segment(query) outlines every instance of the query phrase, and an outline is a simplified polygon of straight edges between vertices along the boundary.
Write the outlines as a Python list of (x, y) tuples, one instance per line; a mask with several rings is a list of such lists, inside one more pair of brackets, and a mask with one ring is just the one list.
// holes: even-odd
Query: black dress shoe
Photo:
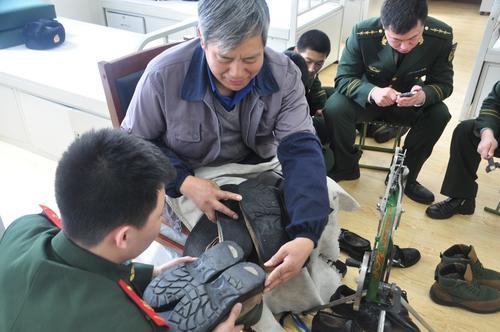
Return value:
[[(374, 140), (378, 143), (383, 143), (387, 142), (392, 139), (395, 138), (398, 132), (399, 128), (390, 126), (385, 124), (376, 130), (373, 135)], [(407, 127), (403, 127), (401, 134), (402, 137), (411, 128)]]
[(344, 251), (351, 257), (361, 262), (363, 258), (365, 251), (371, 251), (371, 246), (370, 241), (362, 237), (355, 233), (349, 231), (345, 229), (341, 229), (339, 237), (339, 244), (340, 250)]
[(404, 192), (409, 198), (419, 203), (426, 204), (431, 204), (434, 200), (435, 199), (433, 193), (426, 188), (418, 182), (416, 180), (415, 182), (407, 183)]
[(470, 215), (474, 213), (475, 209), (475, 199), (449, 198), (445, 200), (434, 204), (430, 206), (426, 209), (426, 213), (430, 218), (437, 219), (447, 219), (451, 217), (456, 214)]
[(318, 311), (315, 315), (312, 321), (311, 332), (352, 332), (357, 330), (353, 330), (352, 325), (353, 322), (347, 318), (327, 312), (323, 311)]
[(393, 247), (394, 252), (393, 261), (393, 267), (407, 268), (415, 264), (419, 261), (421, 257), (420, 253), (417, 249), (413, 248), (401, 248), (395, 244)]

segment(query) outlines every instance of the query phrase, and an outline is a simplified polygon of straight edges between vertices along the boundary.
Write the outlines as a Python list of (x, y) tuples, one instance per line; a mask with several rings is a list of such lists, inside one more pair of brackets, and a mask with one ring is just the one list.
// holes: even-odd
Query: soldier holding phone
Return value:
[(454, 49), (452, 28), (439, 20), (427, 16), (427, 4), (425, 0), (385, 0), (382, 6), (380, 17), (372, 18), (357, 24), (347, 42), (338, 66), (335, 82), (336, 93), (327, 100), (325, 117), (336, 162), (333, 169), (329, 170), (329, 176), (337, 181), (358, 179), (360, 175), (358, 161), (361, 153), (354, 147), (356, 122), (379, 120), (411, 127), (405, 141), (404, 147), (407, 151), (405, 162), (410, 171), (405, 192), (408, 197), (420, 203), (429, 204), (434, 201), (434, 194), (417, 182), (417, 177), (423, 165), (443, 131), (451, 116), (443, 100), (451, 94), (453, 87), (453, 69), (452, 64)]

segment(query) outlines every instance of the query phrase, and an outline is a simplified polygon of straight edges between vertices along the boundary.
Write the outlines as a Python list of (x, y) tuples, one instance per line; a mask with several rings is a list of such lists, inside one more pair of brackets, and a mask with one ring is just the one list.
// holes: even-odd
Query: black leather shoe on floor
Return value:
[(318, 311), (315, 315), (312, 321), (311, 332), (350, 332), (357, 331), (352, 327), (353, 321), (347, 318), (327, 312), (322, 311)]
[(433, 193), (426, 188), (418, 182), (416, 180), (415, 182), (407, 183), (405, 189), (404, 193), (411, 199), (419, 203), (426, 204), (431, 204), (434, 200), (435, 199)]
[(355, 233), (349, 231), (345, 229), (341, 229), (339, 237), (339, 245), (340, 249), (344, 251), (351, 257), (361, 262), (363, 258), (365, 251), (371, 251), (371, 246), (370, 241), (362, 237)]
[(456, 214), (470, 215), (474, 213), (475, 209), (475, 199), (449, 198), (445, 200), (434, 204), (430, 206), (426, 209), (426, 213), (430, 218), (437, 219), (447, 219), (451, 217)]
[(415, 264), (419, 261), (421, 257), (420, 253), (417, 249), (411, 248), (401, 248), (395, 244), (393, 247), (394, 252), (393, 263), (393, 267), (407, 268)]

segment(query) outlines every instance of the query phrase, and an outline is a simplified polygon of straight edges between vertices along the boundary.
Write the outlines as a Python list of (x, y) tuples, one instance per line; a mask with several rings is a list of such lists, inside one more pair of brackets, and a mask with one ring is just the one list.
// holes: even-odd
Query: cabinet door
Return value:
[(106, 10), (105, 14), (106, 18), (107, 26), (129, 31), (141, 33), (146, 33), (144, 18), (141, 16), (136, 16), (125, 13), (115, 12)]
[(345, 43), (346, 40), (350, 35), (355, 24), (359, 23), (363, 18), (363, 4), (364, 6), (363, 0), (346, 0), (344, 3), (344, 8), (342, 28), (341, 39), (341, 43)]
[(68, 116), (68, 107), (40, 98), (24, 93), (18, 94), (27, 131), (31, 139), (32, 146), (36, 151), (54, 159), (58, 159), (65, 150), (69, 144), (74, 139), (74, 135), (71, 126), (70, 120)]
[(17, 103), (14, 90), (5, 86), (0, 85), (0, 99), (1, 103), (0, 110), (0, 136), (8, 141), (12, 141), (16, 143), (29, 144), (29, 138), (25, 129), (22, 116)]
[(500, 64), (487, 62), (484, 63), (480, 78), (474, 96), (473, 104), (471, 110), (469, 114), (462, 114), (462, 119), (469, 119), (477, 117), (481, 108), (483, 101), (492, 90), (495, 83), (499, 80), (500, 76)]
[(74, 136), (79, 136), (84, 133), (92, 129), (98, 130), (104, 128), (111, 128), (112, 126), (111, 120), (80, 111), (75, 109), (71, 109), (69, 113), (69, 117)]
[[(180, 20), (178, 21), (169, 19), (146, 16), (145, 17), (146, 30), (148, 34), (153, 31), (167, 27), (180, 22)], [(178, 41), (182, 41), (186, 38), (192, 38), (196, 37), (196, 28), (192, 27), (170, 34), (168, 37), (168, 41), (171, 42)]]

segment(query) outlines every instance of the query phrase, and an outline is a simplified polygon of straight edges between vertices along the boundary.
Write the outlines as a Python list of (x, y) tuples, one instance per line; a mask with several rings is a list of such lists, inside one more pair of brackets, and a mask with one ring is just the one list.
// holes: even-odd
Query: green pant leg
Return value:
[(434, 146), (440, 137), (451, 117), (447, 107), (444, 103), (440, 102), (420, 111), (421, 113), (416, 119), (406, 137), (403, 148), (406, 149), (405, 163), (410, 172), (407, 181), (410, 182), (415, 182), (423, 165), (431, 154)]
[[(480, 155), (477, 152), (477, 147), (481, 139), (474, 134), (474, 120), (468, 120), (460, 123), (454, 130), (450, 147), (450, 157), (441, 189), (441, 193), (449, 197), (458, 198), (475, 198), (477, 193), (478, 187), (476, 182), (478, 169), (481, 159)], [(496, 149), (495, 156), (500, 156), (500, 149)], [(499, 140), (499, 136), (495, 139)]]
[(363, 112), (363, 108), (358, 105), (344, 95), (335, 93), (329, 97), (325, 105), (324, 115), (326, 127), (328, 134), (330, 145), (334, 155), (335, 163), (332, 172), (337, 173), (348, 172), (358, 168), (359, 154), (358, 149), (354, 147), (356, 136), (355, 125), (358, 117), (357, 114)]

